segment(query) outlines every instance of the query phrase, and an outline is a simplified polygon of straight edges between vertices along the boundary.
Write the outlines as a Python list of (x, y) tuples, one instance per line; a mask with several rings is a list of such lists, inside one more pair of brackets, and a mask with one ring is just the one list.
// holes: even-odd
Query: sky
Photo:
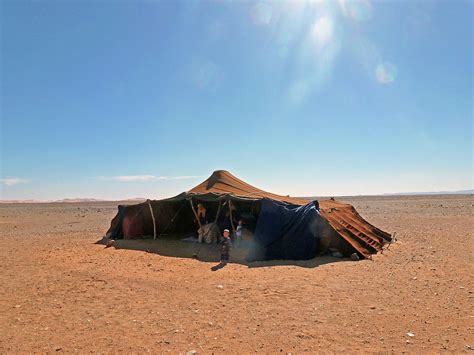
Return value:
[(91, 198), (110, 199), (170, 197), (193, 187), (218, 169), (224, 169), (262, 189), (291, 196), (328, 196), (473, 189), (473, 1), (467, 1), (239, 1), (118, 1), (108, 0), (46, 1), (2, 0), (0, 5), (1, 41), (0, 102), (1, 132), (0, 199), (34, 199)]

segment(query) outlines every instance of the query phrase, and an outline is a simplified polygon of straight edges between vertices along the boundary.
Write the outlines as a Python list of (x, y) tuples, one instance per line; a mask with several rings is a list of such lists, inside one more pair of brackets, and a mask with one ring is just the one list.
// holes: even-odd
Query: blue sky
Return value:
[(473, 185), (473, 1), (312, 1), (274, 2), (224, 1), (1, 1), (1, 199), (51, 199), (85, 197), (113, 199), (137, 197), (163, 198), (193, 187), (216, 169), (225, 169), (259, 187), (282, 194), (301, 195), (335, 195), (471, 189)]

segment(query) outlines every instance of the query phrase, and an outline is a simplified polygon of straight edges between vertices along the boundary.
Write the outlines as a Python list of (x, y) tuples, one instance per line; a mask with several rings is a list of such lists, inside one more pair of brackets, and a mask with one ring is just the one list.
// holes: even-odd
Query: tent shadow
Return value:
[[(211, 267), (211, 271), (217, 271), (225, 267), (226, 263), (220, 263), (220, 250), (218, 245), (214, 244), (202, 244), (190, 242), (184, 242), (178, 239), (172, 238), (168, 239), (144, 239), (126, 240), (122, 239), (113, 241), (113, 247), (116, 249), (133, 250), (156, 254), (161, 256), (183, 258), (191, 258), (203, 262), (214, 262), (218, 264)], [(307, 260), (280, 260), (258, 261), (249, 261), (245, 259), (250, 249), (242, 248), (231, 248), (231, 259), (229, 263), (244, 265), (250, 268), (288, 266), (295, 266), (305, 268), (315, 268), (325, 264), (340, 262), (349, 262), (352, 260), (345, 258), (338, 258), (326, 255)], [(108, 246), (107, 244), (108, 240), (104, 238), (94, 243)]]

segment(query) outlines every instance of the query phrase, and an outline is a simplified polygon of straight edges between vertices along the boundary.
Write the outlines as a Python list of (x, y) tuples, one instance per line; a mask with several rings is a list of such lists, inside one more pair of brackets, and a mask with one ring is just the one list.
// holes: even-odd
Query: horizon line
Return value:
[[(464, 189), (466, 190), (442, 191), (428, 191), (385, 193), (368, 194), (340, 195), (335, 194), (333, 195), (321, 195), (299, 196), (291, 196), (299, 198), (306, 199), (340, 197), (389, 197), (404, 196), (447, 195), (474, 195), (474, 189)], [(93, 202), (112, 202), (148, 200), (149, 198), (141, 197), (110, 199), (105, 199), (89, 197), (81, 198), (80, 196), (75, 198), (45, 199), (4, 199), (0, 198), (0, 203), (70, 203)], [(150, 199), (151, 200), (161, 200), (159, 199)]]

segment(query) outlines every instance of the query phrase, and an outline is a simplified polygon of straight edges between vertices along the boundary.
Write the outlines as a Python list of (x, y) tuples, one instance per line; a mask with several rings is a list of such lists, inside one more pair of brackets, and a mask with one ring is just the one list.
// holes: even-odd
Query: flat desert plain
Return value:
[(470, 352), (474, 346), (474, 309), (473, 252), (474, 196), (449, 196), (361, 197), (341, 199), (355, 205), (361, 215), (377, 226), (389, 232), (397, 232), (398, 241), (386, 251), (370, 260), (354, 261), (325, 257), (303, 262), (271, 262), (229, 265), (216, 271), (212, 269), (216, 262), (169, 256), (138, 250), (108, 248), (94, 243), (102, 237), (116, 211), (116, 202), (30, 204), (0, 204), (0, 353), (35, 352), (156, 352), (239, 353), (364, 352), (455, 353)]

